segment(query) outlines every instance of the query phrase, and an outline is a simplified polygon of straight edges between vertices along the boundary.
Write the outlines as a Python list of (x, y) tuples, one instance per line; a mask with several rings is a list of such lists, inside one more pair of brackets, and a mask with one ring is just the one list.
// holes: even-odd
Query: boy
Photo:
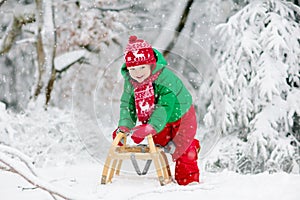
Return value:
[[(154, 143), (163, 147), (172, 155), (172, 159), (176, 162), (175, 171), (175, 179), (179, 185), (186, 185), (193, 182), (199, 182), (199, 178), (200, 172), (197, 164), (198, 154), (200, 147), (199, 141), (194, 138), (197, 127), (197, 123), (195, 111), (192, 102), (192, 97), (181, 81), (175, 74), (165, 67), (167, 63), (160, 52), (152, 48), (150, 44), (143, 40), (139, 39), (135, 36), (130, 36), (128, 44), (125, 51), (125, 62), (121, 68), (121, 72), (125, 80), (123, 93), (121, 98), (120, 111), (120, 117), (118, 127), (113, 133), (113, 138), (115, 138), (117, 132), (121, 131), (127, 133), (132, 133), (131, 137), (135, 143), (139, 144), (147, 135), (152, 134)], [(141, 125), (136, 126), (137, 119)]]

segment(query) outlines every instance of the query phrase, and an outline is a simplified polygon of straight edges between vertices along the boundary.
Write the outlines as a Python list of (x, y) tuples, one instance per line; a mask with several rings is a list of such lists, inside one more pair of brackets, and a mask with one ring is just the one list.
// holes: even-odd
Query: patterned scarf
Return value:
[(153, 83), (157, 78), (161, 72), (162, 71), (158, 71), (156, 74), (152, 75), (144, 81), (141, 83), (135, 82), (137, 81), (131, 80), (131, 82), (134, 87), (135, 103), (138, 120), (144, 124), (146, 124), (150, 117), (154, 109), (155, 105), (155, 99), (154, 92)]

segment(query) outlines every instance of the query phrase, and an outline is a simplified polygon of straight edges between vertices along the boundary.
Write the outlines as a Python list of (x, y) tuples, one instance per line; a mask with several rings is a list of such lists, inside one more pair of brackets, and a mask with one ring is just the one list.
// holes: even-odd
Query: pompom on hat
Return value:
[(129, 39), (127, 46), (124, 53), (125, 54), (124, 59), (125, 57), (125, 63), (127, 68), (130, 67), (147, 64), (154, 64), (156, 63), (156, 59), (152, 47), (147, 41), (140, 39), (139, 39), (135, 36), (130, 36)]

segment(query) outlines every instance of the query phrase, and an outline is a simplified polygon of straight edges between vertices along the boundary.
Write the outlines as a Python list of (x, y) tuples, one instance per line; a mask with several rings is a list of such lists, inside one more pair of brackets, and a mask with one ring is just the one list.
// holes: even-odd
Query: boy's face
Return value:
[(151, 65), (137, 65), (139, 66), (135, 66), (128, 68), (129, 73), (131, 77), (132, 78), (138, 82), (140, 83), (144, 81), (146, 79), (151, 75)]

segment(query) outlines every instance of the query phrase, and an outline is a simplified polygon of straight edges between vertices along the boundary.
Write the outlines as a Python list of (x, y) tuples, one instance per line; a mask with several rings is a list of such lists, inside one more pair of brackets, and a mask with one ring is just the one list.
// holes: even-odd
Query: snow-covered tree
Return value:
[(238, 137), (244, 142), (242, 153), (236, 154), (238, 160), (247, 160), (248, 165), (244, 166), (248, 171), (257, 172), (270, 169), (290, 171), (297, 158), (299, 159), (299, 153), (295, 147), (299, 148), (299, 140), (294, 136), (300, 132), (295, 130), (295, 126), (299, 127), (300, 103), (300, 20), (300, 8), (290, 2), (277, 0), (265, 0), (261, 1), (252, 1), (237, 13), (229, 18), (227, 22), (217, 26), (216, 33), (219, 39), (214, 46), (214, 57), (219, 66), (217, 76), (210, 89), (211, 101), (205, 119), (206, 126), (212, 130), (225, 136), (233, 132), (238, 133)]

